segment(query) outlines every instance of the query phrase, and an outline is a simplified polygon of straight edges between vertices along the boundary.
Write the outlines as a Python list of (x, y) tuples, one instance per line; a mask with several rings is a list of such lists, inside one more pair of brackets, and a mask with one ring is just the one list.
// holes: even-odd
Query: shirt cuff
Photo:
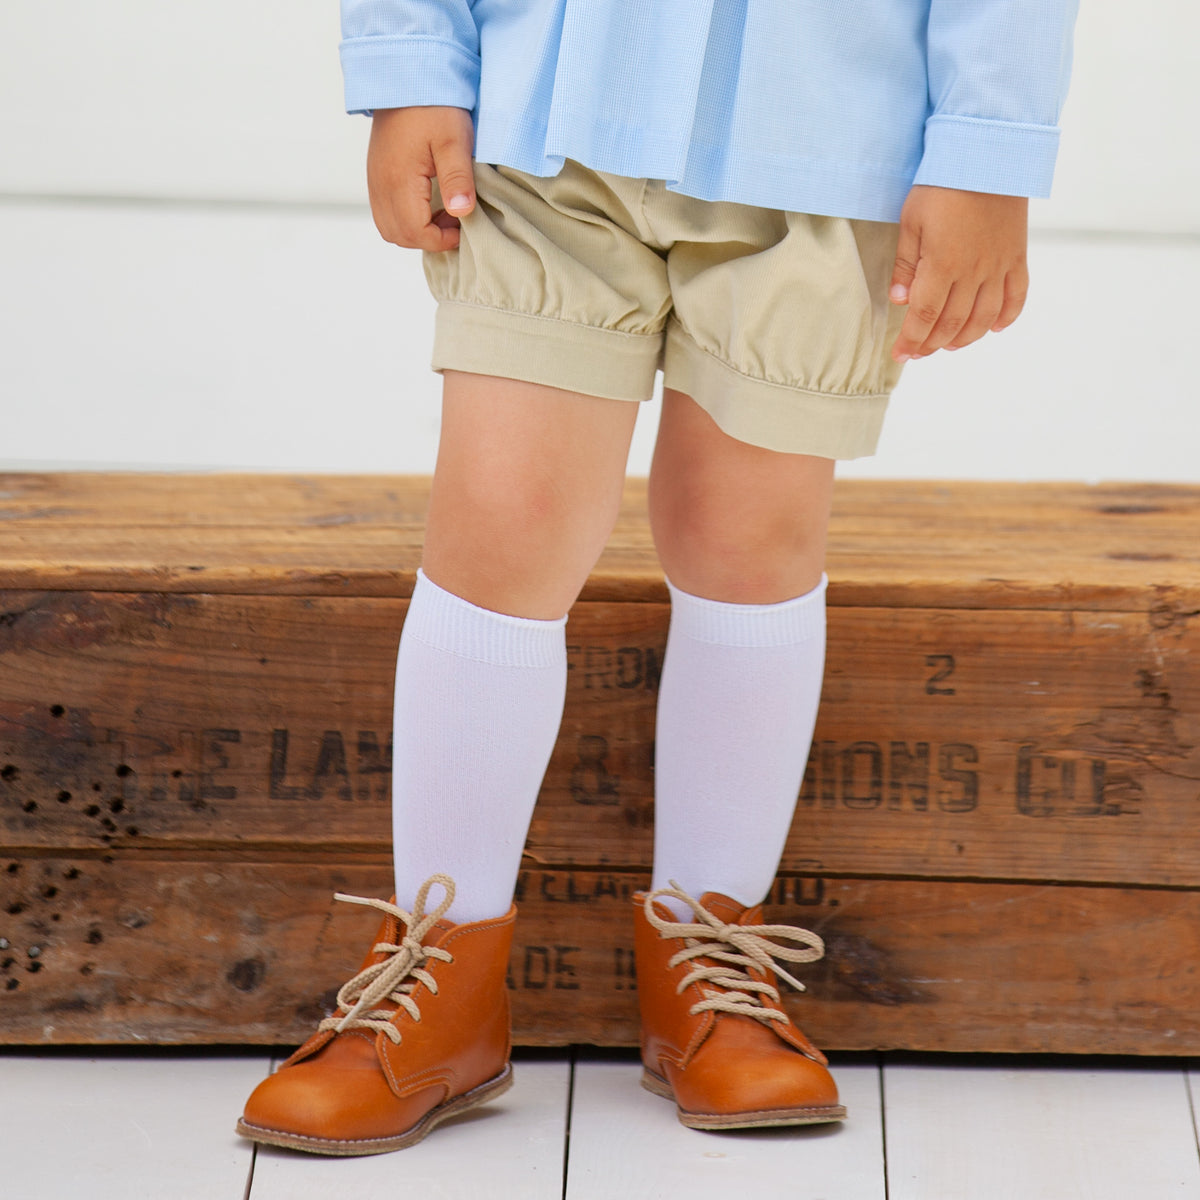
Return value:
[(1034, 197), (1049, 197), (1059, 139), (1059, 127), (1004, 122), (935, 114), (926, 121), (923, 158), (913, 183), (988, 193)]
[(476, 105), (480, 72), (480, 57), (455, 42), (439, 38), (410, 36), (348, 39), (339, 46), (345, 87), (346, 112), (369, 114), (376, 109), (437, 105), (474, 109)]

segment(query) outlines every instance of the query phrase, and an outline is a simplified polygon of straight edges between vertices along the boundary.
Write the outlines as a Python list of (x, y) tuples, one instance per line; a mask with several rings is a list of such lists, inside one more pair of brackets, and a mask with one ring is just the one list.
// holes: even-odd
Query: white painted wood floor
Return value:
[(399, 1153), (358, 1159), (332, 1159), (252, 1147), (231, 1131), (244, 1097), (271, 1065), (265, 1053), (91, 1052), (0, 1051), (0, 1195), (9, 1200), (245, 1200), (306, 1200), (343, 1195), (419, 1197), (423, 1200), (722, 1200), (786, 1195), (791, 1200), (1162, 1200), (1200, 1197), (1200, 1157), (1193, 1094), (1200, 1083), (1200, 1069), (1193, 1062), (835, 1056), (833, 1064), (851, 1118), (842, 1126), (715, 1134), (688, 1130), (677, 1124), (671, 1104), (641, 1090), (634, 1054), (518, 1053), (515, 1086), (499, 1101), (437, 1129), (424, 1143)]

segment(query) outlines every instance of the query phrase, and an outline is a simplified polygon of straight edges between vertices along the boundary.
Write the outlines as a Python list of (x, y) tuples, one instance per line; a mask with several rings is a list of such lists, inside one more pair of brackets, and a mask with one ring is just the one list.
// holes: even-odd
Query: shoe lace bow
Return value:
[[(816, 933), (799, 927), (780, 925), (747, 925), (727, 924), (670, 880), (670, 886), (652, 891), (645, 898), (645, 916), (663, 938), (683, 938), (686, 946), (670, 958), (667, 965), (673, 969), (681, 963), (701, 959), (677, 985), (677, 994), (697, 982), (706, 998), (691, 1006), (689, 1013), (716, 1011), (748, 1016), (764, 1023), (789, 1020), (785, 1012), (766, 1003), (768, 997), (778, 1006), (781, 1002), (779, 990), (766, 980), (755, 979), (748, 973), (751, 967), (779, 977), (801, 992), (807, 989), (775, 960), (797, 963), (815, 962), (824, 955), (824, 943)], [(670, 896), (687, 905), (697, 919), (693, 922), (670, 921), (659, 916), (652, 903), (660, 896)], [(780, 937), (796, 945), (780, 944)]]
[[(423, 965), (430, 960), (453, 961), (451, 954), (439, 947), (423, 945), (423, 939), (449, 908), (454, 898), (455, 885), (449, 876), (438, 874), (427, 879), (417, 893), (411, 914), (392, 903), (375, 898), (336, 893), (335, 899), (374, 908), (397, 919), (406, 931), (398, 943), (378, 942), (372, 951), (388, 956), (364, 968), (340, 988), (336, 998), (339, 1015), (333, 1015), (321, 1021), (319, 1031), (331, 1030), (337, 1033), (362, 1028), (385, 1034), (395, 1044), (401, 1043), (401, 1034), (391, 1019), (398, 1009), (403, 1009), (416, 1021), (421, 1021), (420, 1012), (411, 993), (419, 982), (435, 995), (438, 991), (436, 980)], [(426, 914), (425, 907), (430, 887), (439, 883), (444, 890), (443, 898), (433, 910)], [(393, 1009), (377, 1008), (382, 1002), (396, 1005)]]

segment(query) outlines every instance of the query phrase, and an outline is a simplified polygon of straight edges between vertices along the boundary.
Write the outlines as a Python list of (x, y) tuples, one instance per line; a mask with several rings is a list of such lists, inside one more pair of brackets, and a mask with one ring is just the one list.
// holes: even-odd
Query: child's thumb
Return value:
[(889, 299), (896, 304), (908, 304), (911, 286), (916, 275), (920, 254), (920, 237), (916, 230), (906, 223), (902, 222), (895, 260), (889, 290)]
[(440, 191), (446, 211), (457, 218), (468, 214), (475, 205), (475, 192), (471, 157), (469, 147), (454, 144), (433, 148), (434, 162)]

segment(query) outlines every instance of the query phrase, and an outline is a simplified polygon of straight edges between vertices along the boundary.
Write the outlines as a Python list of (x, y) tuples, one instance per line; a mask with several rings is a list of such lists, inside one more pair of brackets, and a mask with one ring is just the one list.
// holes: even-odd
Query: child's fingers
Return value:
[(936, 278), (929, 270), (921, 270), (910, 288), (909, 308), (892, 349), (892, 358), (902, 363), (922, 354), (921, 350), (941, 316), (951, 289), (949, 278)]
[(963, 326), (955, 337), (944, 348), (948, 350), (956, 350), (971, 344), (983, 337), (994, 325), (1003, 303), (1004, 297), (1003, 285), (998, 282), (986, 282), (978, 291), (971, 312)]
[(456, 217), (464, 216), (473, 209), (475, 201), (475, 191), (470, 140), (457, 136), (449, 136), (430, 143), (440, 191), (446, 211)]
[[(407, 179), (408, 184), (397, 199), (399, 234), (399, 244), (435, 253), (453, 249), (460, 243), (458, 212), (467, 212), (473, 204), (473, 179), (470, 186), (471, 198), (467, 206), (448, 200), (452, 196), (458, 198), (463, 188), (460, 155), (456, 154), (457, 139), (439, 136), (431, 139), (425, 148), (419, 165), (414, 164)], [(454, 206), (454, 212), (433, 209), (433, 190), (432, 181), (436, 176), (446, 210)]]
[(1004, 299), (998, 315), (991, 327), (992, 331), (998, 332), (1006, 328), (1015, 321), (1023, 309), (1027, 297), (1029, 282), (1028, 270), (1023, 267), (1007, 274), (1004, 285)]
[(929, 355), (953, 342), (970, 318), (974, 306), (977, 288), (959, 281), (952, 285), (943, 304), (942, 309), (928, 335), (917, 351), (917, 355), (923, 357)]
[(457, 248), (460, 238), (460, 217), (470, 212), (475, 205), (475, 192), (471, 154), (472, 140), (469, 118), (466, 126), (448, 128), (431, 138), (428, 145), (429, 162), (445, 207), (437, 212), (431, 212), (432, 192), (428, 166), (421, 182), (423, 194), (419, 205), (410, 204), (405, 219), (412, 241), (407, 244), (435, 253)]
[(889, 298), (894, 303), (906, 305), (909, 301), (910, 290), (917, 271), (920, 252), (920, 236), (909, 224), (901, 223), (896, 256), (889, 288)]
[(458, 221), (451, 218), (444, 225), (438, 218), (446, 215), (432, 212), (432, 188), (430, 177), (420, 170), (414, 170), (407, 178), (406, 185), (392, 193), (390, 211), (386, 219), (387, 228), (377, 219), (385, 239), (401, 246), (435, 252), (453, 248), (458, 244)]
[[(377, 111), (373, 115), (368, 160), (368, 188), (373, 216), (382, 237), (395, 245), (435, 252), (451, 249), (459, 244), (459, 216), (473, 208), (475, 196), (471, 155), (475, 135), (470, 111), (449, 106), (419, 106)], [(438, 179), (448, 212), (433, 212), (433, 179)]]
[(434, 213), (425, 231), (427, 242), (422, 248), (437, 252), (457, 248), (460, 240), (460, 223), (457, 218), (444, 211), (440, 210)]

